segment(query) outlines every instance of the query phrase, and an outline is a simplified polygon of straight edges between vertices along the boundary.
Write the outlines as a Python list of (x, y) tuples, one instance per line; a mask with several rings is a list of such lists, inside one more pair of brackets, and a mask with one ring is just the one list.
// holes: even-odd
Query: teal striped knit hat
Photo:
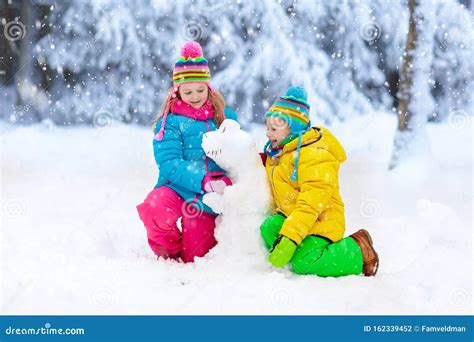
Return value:
[[(288, 123), (290, 130), (292, 134), (281, 143), (285, 144), (298, 137), (296, 153), (294, 160), (293, 171), (290, 177), (292, 181), (298, 181), (297, 170), (301, 146), (302, 135), (308, 131), (311, 127), (309, 112), (310, 106), (307, 101), (307, 94), (304, 88), (296, 86), (290, 86), (287, 90), (284, 96), (279, 97), (268, 110), (265, 115), (265, 117), (278, 117), (284, 120)], [(264, 153), (271, 154), (268, 149), (271, 145), (271, 141), (268, 141), (264, 148)]]
[(304, 88), (296, 86), (290, 86), (287, 90), (285, 95), (278, 98), (265, 114), (265, 117), (273, 116), (284, 119), (289, 125), (292, 134), (297, 134), (302, 131), (305, 131), (310, 125), (309, 113), (310, 107), (307, 101), (307, 94)]

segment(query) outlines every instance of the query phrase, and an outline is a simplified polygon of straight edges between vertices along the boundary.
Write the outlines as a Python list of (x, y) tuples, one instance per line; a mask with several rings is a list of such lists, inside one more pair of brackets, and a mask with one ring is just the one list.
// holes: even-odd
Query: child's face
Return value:
[(194, 82), (192, 83), (185, 83), (179, 87), (179, 94), (182, 100), (186, 103), (190, 105), (195, 108), (201, 108), (208, 99), (208, 88), (207, 84), (200, 82)]
[(266, 135), (271, 142), (272, 147), (276, 147), (279, 143), (291, 134), (291, 131), (287, 122), (281, 118), (275, 117), (266, 117), (266, 124), (267, 128)]

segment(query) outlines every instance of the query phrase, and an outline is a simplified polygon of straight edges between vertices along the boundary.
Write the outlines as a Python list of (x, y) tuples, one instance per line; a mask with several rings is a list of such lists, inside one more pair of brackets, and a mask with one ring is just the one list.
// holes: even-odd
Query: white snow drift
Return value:
[[(227, 190), (223, 199), (223, 212), (218, 234), (233, 239), (228, 248), (217, 248), (193, 265), (157, 260), (147, 245), (145, 230), (134, 208), (156, 184), (157, 168), (153, 159), (151, 130), (119, 125), (97, 130), (82, 128), (62, 129), (41, 125), (11, 129), (2, 128), (1, 140), (2, 266), (2, 314), (472, 314), (472, 125), (470, 119), (460, 123), (427, 126), (431, 156), (410, 162), (391, 172), (387, 172), (396, 122), (394, 117), (379, 113), (354, 119), (331, 128), (347, 150), (348, 160), (342, 166), (340, 176), (341, 190), (346, 208), (346, 235), (363, 226), (371, 231), (381, 259), (379, 274), (375, 277), (352, 276), (341, 278), (326, 278), (297, 275), (270, 267), (259, 252), (248, 253), (258, 240), (251, 240), (254, 210), (264, 202), (255, 195), (258, 180), (252, 192), (247, 190), (252, 184), (246, 170), (259, 170), (256, 153), (249, 153), (240, 169), (233, 159), (215, 157), (236, 179), (234, 189), (241, 205), (229, 210)], [(265, 140), (263, 126), (253, 126), (251, 132), (260, 147)], [(240, 141), (243, 153), (252, 150), (243, 134)], [(229, 137), (225, 134), (217, 139), (223, 143)], [(256, 230), (254, 239), (261, 239)], [(242, 256), (236, 251), (242, 247)]]

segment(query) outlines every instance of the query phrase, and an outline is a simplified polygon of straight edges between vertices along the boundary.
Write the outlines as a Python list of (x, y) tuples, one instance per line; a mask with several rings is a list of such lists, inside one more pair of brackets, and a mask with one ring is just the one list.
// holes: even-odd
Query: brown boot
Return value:
[(373, 247), (373, 242), (371, 236), (365, 229), (361, 229), (351, 235), (350, 235), (361, 249), (363, 260), (363, 274), (366, 276), (374, 276), (377, 272), (379, 264), (379, 260), (378, 255)]

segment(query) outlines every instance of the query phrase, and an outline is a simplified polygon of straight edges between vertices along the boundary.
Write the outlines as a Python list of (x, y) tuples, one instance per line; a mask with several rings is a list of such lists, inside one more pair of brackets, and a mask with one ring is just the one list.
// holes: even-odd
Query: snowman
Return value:
[(241, 129), (239, 123), (234, 120), (227, 119), (222, 122), (218, 130), (205, 133), (202, 142), (202, 146), (207, 156), (215, 161), (220, 167), (226, 171), (227, 175), (232, 181), (233, 185), (225, 187), (223, 193), (212, 192), (204, 195), (203, 202), (215, 212), (220, 214), (216, 222), (216, 237), (219, 243), (214, 252), (224, 255), (237, 257), (259, 255), (260, 259), (264, 260), (265, 251), (261, 240), (259, 227), (271, 208), (271, 195), (265, 170), (251, 135)]

